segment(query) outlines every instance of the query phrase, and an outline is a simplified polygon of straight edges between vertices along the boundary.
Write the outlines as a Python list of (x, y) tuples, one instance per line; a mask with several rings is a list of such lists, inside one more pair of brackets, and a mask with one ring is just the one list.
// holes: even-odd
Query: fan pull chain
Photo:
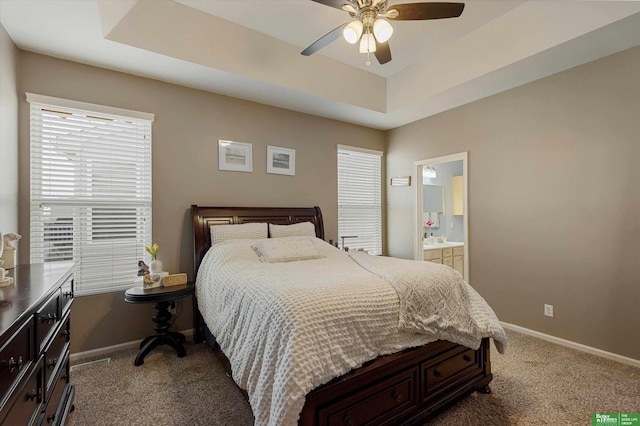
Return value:
[(370, 53), (371, 52), (367, 51), (367, 59), (365, 63), (368, 66), (370, 66), (371, 62), (370, 61)]

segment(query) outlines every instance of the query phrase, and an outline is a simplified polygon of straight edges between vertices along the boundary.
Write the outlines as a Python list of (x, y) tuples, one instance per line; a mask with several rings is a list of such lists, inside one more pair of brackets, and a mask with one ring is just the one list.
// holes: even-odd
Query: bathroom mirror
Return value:
[(423, 224), (426, 232), (440, 228), (440, 215), (443, 213), (445, 204), (444, 197), (444, 187), (440, 185), (423, 185)]
[(444, 210), (444, 190), (443, 186), (439, 185), (423, 185), (423, 212), (437, 212), (442, 213)]
[(431, 229), (438, 229), (440, 226), (439, 212), (423, 212), (423, 220), (424, 224), (423, 225), (425, 229), (425, 232)]

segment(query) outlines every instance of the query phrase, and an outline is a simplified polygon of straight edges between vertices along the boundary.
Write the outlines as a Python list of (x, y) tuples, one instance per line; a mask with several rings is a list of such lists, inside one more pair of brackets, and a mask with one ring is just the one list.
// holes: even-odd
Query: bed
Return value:
[[(281, 417), (271, 417), (256, 413), (257, 401), (251, 399), (251, 391), (256, 392), (253, 385), (247, 385), (247, 378), (233, 376), (234, 355), (239, 349), (219, 342), (222, 336), (214, 336), (204, 318), (202, 307), (209, 303), (200, 292), (196, 305), (195, 340), (209, 343), (224, 366), (250, 400), (256, 416), (256, 424), (277, 424), (286, 418), (285, 424), (291, 424), (294, 418), (299, 425), (421, 424), (461, 399), (476, 391), (488, 393), (492, 378), (488, 337), (481, 338), (477, 350), (442, 339), (424, 344), (416, 344), (423, 338), (415, 338), (407, 349), (391, 351), (387, 346), (381, 351), (389, 353), (362, 361), (355, 359), (353, 368), (341, 372), (328, 380), (324, 376), (321, 384), (309, 390), (292, 412)], [(199, 270), (211, 246), (210, 226), (221, 225), (265, 223), (284, 225), (311, 223), (315, 232), (314, 244), (328, 257), (336, 256), (344, 267), (357, 257), (347, 261), (344, 252), (339, 255), (324, 246), (324, 232), (322, 215), (319, 207), (301, 208), (207, 207), (192, 205), (194, 240), (194, 281), (203, 280), (204, 272)], [(247, 250), (240, 241), (218, 244), (226, 250)], [(233, 353), (228, 358), (221, 345)], [(250, 360), (255, 364), (267, 363), (263, 360)], [(365, 262), (377, 256), (360, 257)], [(319, 259), (318, 264), (329, 260)], [(269, 387), (260, 392), (272, 391)], [(276, 370), (276, 380), (281, 374)], [(206, 269), (207, 276), (214, 276)], [(259, 340), (255, 335), (250, 340)], [(242, 333), (243, 329), (232, 332)]]

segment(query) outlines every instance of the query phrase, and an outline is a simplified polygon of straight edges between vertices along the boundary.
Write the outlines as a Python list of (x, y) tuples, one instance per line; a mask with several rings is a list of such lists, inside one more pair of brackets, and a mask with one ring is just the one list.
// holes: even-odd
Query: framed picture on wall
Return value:
[(218, 140), (219, 156), (219, 170), (229, 171), (252, 172), (252, 144), (225, 140)]
[(289, 175), (295, 175), (295, 150), (291, 149), (272, 146), (267, 146), (267, 173)]

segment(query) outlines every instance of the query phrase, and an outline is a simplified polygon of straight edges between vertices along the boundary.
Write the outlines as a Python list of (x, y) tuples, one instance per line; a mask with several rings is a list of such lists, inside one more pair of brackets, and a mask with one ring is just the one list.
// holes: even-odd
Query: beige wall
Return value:
[[(326, 238), (336, 240), (337, 234), (336, 144), (343, 144), (384, 150), (384, 132), (249, 102), (99, 68), (79, 64), (27, 52), (20, 52), (20, 196), (21, 232), (28, 235), (29, 162), (28, 157), (29, 132), (28, 105), (23, 96), (27, 92), (147, 112), (155, 114), (153, 129), (153, 241), (160, 245), (159, 257), (169, 272), (192, 272), (192, 240), (189, 208), (191, 204), (241, 206), (320, 206), (325, 220)], [(74, 337), (71, 350), (77, 352), (130, 341), (146, 336), (151, 329), (151, 307), (125, 304), (120, 293), (79, 298), (75, 302), (72, 322)], [(218, 138), (253, 143), (253, 173), (218, 172), (217, 142)], [(296, 177), (266, 174), (266, 148), (268, 144), (296, 149)], [(177, 324), (179, 329), (191, 329), (189, 300), (184, 302), (184, 313)], [(19, 256), (28, 260), (28, 244), (22, 244)]]
[[(640, 122), (640, 48), (635, 48), (530, 84), (388, 132), (387, 175), (411, 175), (413, 161), (468, 150), (469, 154), (470, 267), (474, 286), (489, 301), (501, 320), (640, 360), (640, 345), (636, 332), (640, 327), (636, 312), (640, 295), (638, 254), (640, 250), (639, 197)], [(325, 215), (327, 238), (337, 237), (335, 163), (335, 144), (347, 144), (382, 150), (386, 143), (382, 132), (25, 52), (15, 61), (16, 49), (2, 31), (2, 149), (6, 149), (6, 116), (4, 105), (7, 91), (14, 92), (17, 77), (8, 77), (5, 71), (19, 69), (20, 146), (19, 150), (20, 212), (19, 233), (28, 234), (28, 106), (22, 94), (30, 92), (156, 113), (153, 131), (154, 241), (162, 245), (160, 256), (168, 270), (191, 272), (192, 254), (188, 208), (191, 203), (217, 205), (320, 205)], [(73, 311), (73, 353), (143, 338), (150, 332), (151, 306), (125, 304), (120, 293), (77, 298)], [(412, 257), (413, 188), (397, 187), (387, 193), (387, 249), (392, 256)], [(217, 140), (221, 138), (254, 143), (254, 173), (217, 172)], [(296, 148), (297, 174), (293, 177), (265, 174), (266, 148), (268, 144)], [(191, 328), (190, 300), (184, 300), (178, 329)], [(542, 316), (543, 303), (555, 304), (555, 318)], [(22, 243), (19, 256), (28, 260), (28, 244)], [(6, 54), (15, 60), (7, 69)]]
[[(386, 175), (406, 175), (412, 172), (413, 161), (464, 151), (469, 154), (469, 231), (471, 284), (484, 296), (503, 321), (632, 358), (640, 360), (640, 261), (640, 79), (640, 51), (637, 47), (529, 84), (402, 127), (389, 132)], [(387, 230), (389, 255), (413, 258), (413, 196), (411, 191), (396, 191), (394, 187), (388, 191)], [(544, 303), (555, 305), (554, 319), (543, 316)]]
[(0, 23), (0, 233), (18, 232), (18, 101), (17, 90), (18, 82), (18, 50), (4, 28)]

